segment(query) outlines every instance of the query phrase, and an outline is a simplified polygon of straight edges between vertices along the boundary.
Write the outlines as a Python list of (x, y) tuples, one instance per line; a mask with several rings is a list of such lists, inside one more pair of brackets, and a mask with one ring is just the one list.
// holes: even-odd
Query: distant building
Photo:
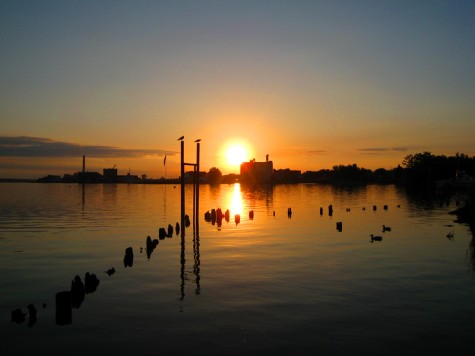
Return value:
[(271, 183), (273, 176), (273, 162), (269, 160), (269, 155), (266, 155), (266, 162), (258, 162), (254, 159), (248, 162), (243, 162), (240, 167), (240, 178), (242, 182), (253, 183)]
[(104, 168), (103, 171), (103, 176), (105, 181), (110, 182), (117, 182), (118, 172), (118, 171), (115, 167), (113, 168)]

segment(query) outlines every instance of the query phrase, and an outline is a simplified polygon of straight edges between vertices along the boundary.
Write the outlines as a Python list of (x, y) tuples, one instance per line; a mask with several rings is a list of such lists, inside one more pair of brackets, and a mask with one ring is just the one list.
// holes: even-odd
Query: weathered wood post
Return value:
[(55, 299), (56, 303), (56, 325), (66, 325), (72, 323), (72, 312), (71, 295), (70, 291), (57, 292)]

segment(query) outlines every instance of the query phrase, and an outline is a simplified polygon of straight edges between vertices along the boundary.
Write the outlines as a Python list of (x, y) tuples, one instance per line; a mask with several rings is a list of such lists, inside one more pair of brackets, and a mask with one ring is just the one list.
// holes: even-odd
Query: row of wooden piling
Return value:
[[(58, 292), (55, 296), (56, 312), (55, 320), (57, 325), (66, 325), (72, 323), (72, 309), (79, 309), (84, 300), (86, 295), (96, 291), (100, 283), (100, 281), (95, 274), (86, 272), (83, 282), (80, 276), (76, 275), (72, 281), (70, 290)], [(173, 236), (174, 231), (177, 236), (181, 233), (180, 225), (177, 221), (175, 228), (169, 224), (167, 229), (163, 228), (159, 228), (158, 235), (158, 239), (153, 239), (148, 235), (146, 239), (146, 250), (147, 258), (150, 259), (151, 254), (158, 245), (159, 241)], [(37, 308), (32, 304), (27, 305), (28, 313), (23, 312), (22, 308), (17, 308), (11, 311), (11, 322), (20, 324), (26, 321), (28, 314), (28, 326), (33, 326), (37, 321)], [(134, 256), (133, 247), (126, 247), (123, 262), (125, 268), (133, 266)], [(185, 227), (189, 227), (191, 224), (189, 216), (185, 215), (184, 221)], [(117, 271), (112, 267), (104, 272), (110, 276)], [(43, 303), (43, 309), (46, 308), (46, 303)], [(144, 249), (140, 247), (140, 253)]]
[[(217, 224), (219, 228), (222, 224), (222, 222), (223, 218), (226, 222), (230, 223), (230, 212), (228, 209), (223, 213), (222, 209), (220, 208), (214, 209), (209, 210), (204, 213), (204, 217), (205, 221), (210, 223), (213, 225)], [(240, 222), (241, 217), (240, 214), (235, 214), (234, 217), (234, 222), (235, 222), (237, 226)], [(252, 220), (254, 219), (254, 210), (250, 210), (249, 213), (249, 219)]]

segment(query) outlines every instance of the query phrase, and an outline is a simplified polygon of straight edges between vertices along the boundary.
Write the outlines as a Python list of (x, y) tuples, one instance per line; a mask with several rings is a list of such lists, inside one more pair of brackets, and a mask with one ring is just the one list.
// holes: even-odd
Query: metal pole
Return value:
[(196, 165), (193, 165), (193, 203), (193, 226), (195, 226), (196, 216)]
[(184, 224), (185, 218), (185, 175), (184, 177), (185, 172), (184, 151), (184, 140), (182, 140), (181, 143), (181, 236), (184, 237), (185, 235), (185, 222)]
[(200, 183), (199, 185), (200, 177), (200, 142), (197, 142), (197, 149), (196, 166), (196, 182), (195, 180), (196, 188), (196, 193), (195, 191), (196, 197), (195, 199), (196, 203), (196, 226), (198, 230), (199, 212), (199, 189)]

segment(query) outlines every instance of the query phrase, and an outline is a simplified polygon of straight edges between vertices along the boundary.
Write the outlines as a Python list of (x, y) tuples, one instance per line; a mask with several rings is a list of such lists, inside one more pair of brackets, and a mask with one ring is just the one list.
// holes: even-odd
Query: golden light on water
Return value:
[(232, 192), (230, 212), (232, 217), (234, 217), (234, 215), (238, 214), (242, 215), (243, 205), (242, 196), (241, 192), (240, 185), (239, 183), (235, 183), (234, 186), (233, 192)]

